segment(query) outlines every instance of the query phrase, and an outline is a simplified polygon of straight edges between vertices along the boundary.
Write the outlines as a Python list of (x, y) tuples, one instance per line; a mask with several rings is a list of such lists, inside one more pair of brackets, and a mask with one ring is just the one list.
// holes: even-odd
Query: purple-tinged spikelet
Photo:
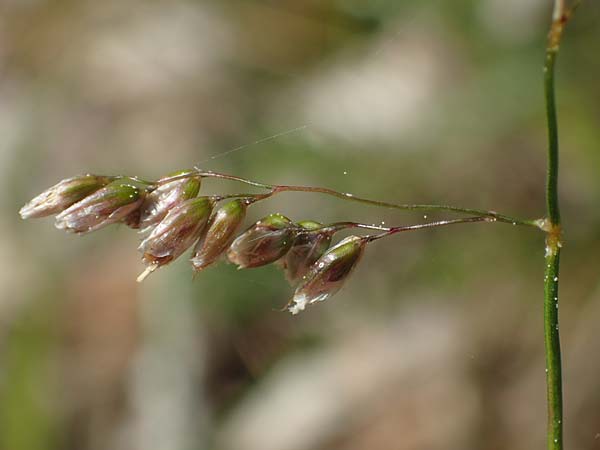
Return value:
[(65, 179), (38, 195), (21, 208), (19, 214), (23, 219), (43, 217), (59, 213), (63, 211), (72, 205), (105, 186), (112, 181), (115, 177), (101, 176), (88, 174)]
[(308, 271), (313, 264), (323, 255), (330, 245), (333, 231), (326, 229), (320, 230), (323, 224), (313, 221), (303, 221), (298, 223), (298, 226), (307, 231), (299, 231), (288, 253), (278, 262), (284, 270), (287, 280), (293, 284), (297, 283)]
[(136, 181), (129, 178), (119, 178), (75, 203), (58, 215), (55, 224), (57, 228), (70, 232), (81, 234), (97, 230), (110, 224), (119, 222), (140, 207), (145, 195), (145, 189)]
[(295, 235), (295, 227), (291, 220), (280, 214), (275, 213), (267, 216), (257, 222), (237, 238), (232, 244), (227, 254), (230, 261), (235, 264), (240, 268), (252, 268), (262, 266), (276, 261), (285, 255), (288, 251), (293, 243)]
[(247, 202), (242, 199), (236, 199), (226, 203), (216, 210), (212, 215), (209, 222), (207, 231), (200, 239), (197, 243), (194, 250), (194, 255), (191, 261), (195, 271), (199, 271), (207, 267), (216, 261), (230, 246), (235, 237), (235, 235), (245, 217), (247, 206)]
[(170, 262), (177, 258), (199, 239), (204, 231), (214, 205), (214, 200), (208, 197), (198, 197), (181, 202), (170, 210), (165, 217), (140, 244), (139, 249), (143, 254), (143, 262), (149, 267), (138, 277), (138, 281), (142, 281), (145, 277), (157, 268)]
[(326, 300), (339, 291), (357, 264), (363, 254), (367, 239), (357, 236), (349, 236), (330, 249), (320, 258), (316, 261), (305, 276), (302, 282), (297, 288), (291, 301), (287, 308), (292, 314), (296, 314), (305, 309), (307, 305)]
[(146, 231), (161, 221), (172, 208), (184, 201), (196, 197), (200, 191), (201, 183), (201, 178), (196, 176), (192, 176), (171, 181), (162, 181), (174, 176), (183, 175), (190, 173), (190, 171), (177, 172), (157, 181), (157, 187), (147, 195), (145, 200), (140, 210), (139, 227), (142, 231)]

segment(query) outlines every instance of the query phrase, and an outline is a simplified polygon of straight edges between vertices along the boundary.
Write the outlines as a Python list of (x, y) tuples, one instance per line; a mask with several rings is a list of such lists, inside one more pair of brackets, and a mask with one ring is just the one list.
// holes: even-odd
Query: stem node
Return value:
[(546, 251), (545, 256), (555, 256), (563, 245), (562, 236), (562, 228), (560, 224), (552, 224), (548, 222), (548, 229), (544, 230), (547, 232), (546, 239)]

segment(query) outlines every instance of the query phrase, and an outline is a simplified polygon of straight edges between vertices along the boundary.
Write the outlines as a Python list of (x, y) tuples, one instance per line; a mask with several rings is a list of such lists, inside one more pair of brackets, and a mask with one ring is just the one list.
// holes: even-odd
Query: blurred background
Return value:
[[(418, 2), (383, 0), (144, 1), (140, 0), (0, 0), (0, 450), (137, 450), (415, 450), (544, 449), (546, 413), (542, 317), (543, 235), (535, 230), (500, 224), (475, 224), (403, 234), (370, 245), (358, 269), (338, 296), (295, 317), (277, 311), (293, 293), (276, 266), (242, 271), (222, 262), (194, 278), (185, 257), (138, 284), (134, 280), (142, 270), (135, 232), (115, 225), (83, 238), (58, 232), (50, 219), (22, 222), (16, 212), (27, 200), (59, 180), (80, 173), (127, 174), (153, 178), (195, 165), (273, 183), (318, 185), (392, 202), (457, 204), (531, 218), (543, 216), (546, 137), (542, 84), (543, 51), (551, 6), (550, 0), (423, 0)], [(600, 3), (587, 0), (569, 26), (559, 60), (557, 84), (562, 147), (561, 185), (566, 239), (561, 282), (561, 326), (564, 356), (566, 446), (573, 449), (600, 449), (600, 276), (600, 149), (600, 26)], [(401, 225), (450, 216), (392, 212), (309, 194), (285, 194), (250, 209), (248, 224), (269, 212), (280, 212), (295, 220), (348, 220)], [(240, 185), (207, 180), (203, 192), (240, 191)]]

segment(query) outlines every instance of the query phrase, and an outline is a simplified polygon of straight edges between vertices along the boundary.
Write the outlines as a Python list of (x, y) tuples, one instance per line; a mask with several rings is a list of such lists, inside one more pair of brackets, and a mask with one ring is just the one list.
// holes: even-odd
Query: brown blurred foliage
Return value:
[[(389, 0), (268, 1), (2, 0), (0, 4), (0, 285), (0, 449), (13, 450), (61, 449), (70, 450), (230, 449), (235, 450), (542, 449), (546, 422), (542, 328), (543, 235), (532, 230), (484, 224), (404, 234), (371, 246), (347, 286), (335, 298), (294, 318), (277, 311), (292, 294), (276, 267), (239, 271), (223, 263), (193, 279), (186, 258), (160, 270), (139, 287), (134, 280), (141, 269), (135, 232), (116, 225), (83, 238), (63, 235), (47, 220), (21, 222), (16, 212), (25, 201), (59, 180), (78, 173), (125, 174), (153, 178), (196, 164), (269, 182), (319, 185), (396, 202), (449, 203), (536, 217), (543, 213), (545, 146), (541, 69), (550, 2), (486, 0), (400, 2)], [(557, 68), (562, 151), (561, 183), (566, 237), (561, 284), (561, 314), (564, 355), (566, 449), (600, 449), (600, 394), (597, 324), (600, 319), (599, 249), (600, 142), (600, 59), (600, 4), (584, 1), (567, 32)], [(368, 223), (407, 224), (422, 221), (421, 215), (381, 211), (311, 195), (288, 194), (248, 211), (248, 224), (270, 212), (280, 212), (295, 220), (354, 220)], [(239, 186), (210, 181), (202, 191), (240, 190)], [(253, 145), (261, 139), (298, 128), (293, 132)]]

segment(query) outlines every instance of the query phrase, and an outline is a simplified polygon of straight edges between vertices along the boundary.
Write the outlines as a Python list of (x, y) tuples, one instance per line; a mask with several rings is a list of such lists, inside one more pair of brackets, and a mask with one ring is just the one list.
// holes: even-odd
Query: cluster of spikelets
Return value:
[(202, 177), (193, 171), (184, 171), (162, 178), (155, 182), (145, 182), (136, 178), (87, 175), (65, 179), (34, 198), (19, 211), (22, 219), (42, 217), (56, 214), (56, 228), (81, 235), (115, 223), (123, 223), (140, 232), (142, 241), (139, 247), (146, 269), (137, 280), (141, 281), (159, 267), (167, 264), (176, 259), (193, 246), (191, 263), (195, 271), (200, 271), (214, 263), (224, 255), (240, 268), (252, 268), (274, 263), (282, 267), (290, 283), (296, 287), (294, 295), (287, 307), (292, 314), (300, 312), (309, 304), (325, 300), (338, 291), (360, 259), (368, 239), (360, 236), (350, 236), (331, 247), (332, 236), (340, 228), (309, 221), (295, 223), (283, 215), (275, 213), (262, 218), (236, 237), (249, 207), (257, 197), (199, 196)]

